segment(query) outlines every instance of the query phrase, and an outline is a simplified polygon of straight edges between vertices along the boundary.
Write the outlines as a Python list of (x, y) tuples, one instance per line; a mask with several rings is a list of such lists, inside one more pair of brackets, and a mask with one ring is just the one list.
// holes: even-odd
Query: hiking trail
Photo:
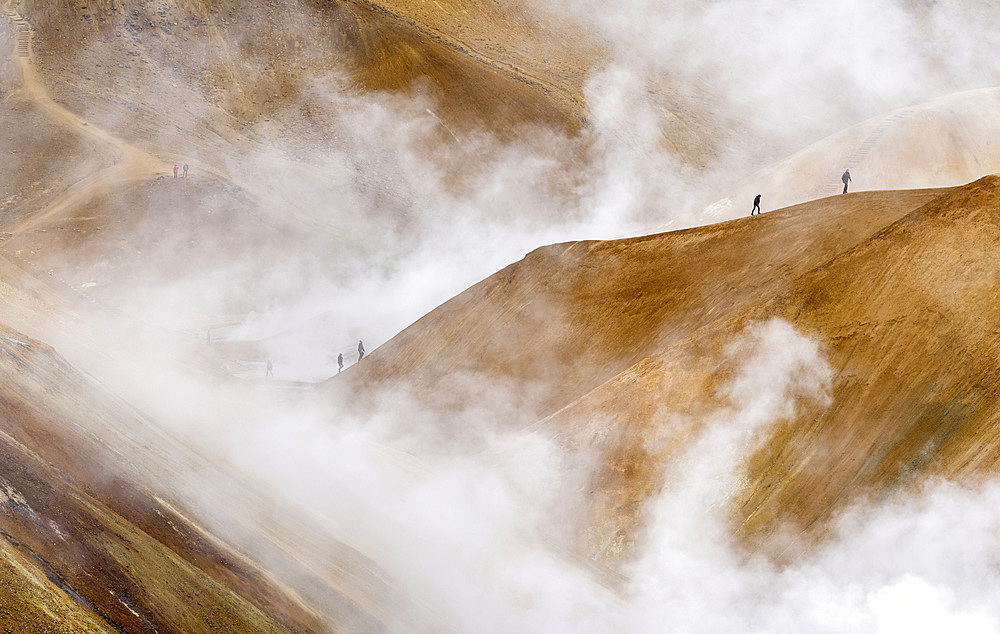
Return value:
[[(891, 114), (881, 121), (877, 127), (870, 133), (856, 150), (849, 158), (844, 167), (848, 170), (855, 169), (866, 159), (869, 153), (895, 123), (911, 115), (915, 109), (911, 108), (897, 111)], [(842, 193), (843, 182), (841, 180), (842, 171), (838, 170), (836, 174), (823, 189), (820, 197), (824, 197)]]
[(114, 161), (112, 165), (99, 169), (89, 176), (73, 184), (46, 206), (29, 215), (20, 226), (14, 227), (9, 231), (15, 235), (28, 231), (65, 215), (72, 210), (107, 192), (120, 189), (123, 185), (147, 179), (168, 168), (163, 161), (94, 125), (52, 100), (34, 69), (33, 30), (29, 22), (11, 7), (8, 0), (5, 12), (17, 31), (16, 60), (21, 68), (23, 93), (55, 123), (77, 134), (89, 137), (109, 149)]

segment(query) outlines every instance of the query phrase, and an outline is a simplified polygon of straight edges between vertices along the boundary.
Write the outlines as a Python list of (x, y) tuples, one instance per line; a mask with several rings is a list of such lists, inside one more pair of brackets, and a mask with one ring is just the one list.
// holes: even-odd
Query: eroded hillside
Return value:
[[(617, 203), (646, 188), (640, 212), (659, 220), (688, 194), (686, 176), (715, 169), (743, 150), (765, 166), (790, 148), (779, 143), (759, 147), (752, 122), (733, 120), (727, 87), (691, 77), (683, 55), (625, 86), (592, 84), (622, 53), (578, 18), (516, 2), (281, 2), (96, 0), (82, 4), (11, 0), (0, 38), (0, 115), (6, 125), (0, 174), (0, 367), (0, 459), (0, 617), (12, 627), (81, 631), (389, 631), (459, 629), (455, 624), (512, 623), (543, 601), (515, 572), (518, 555), (566, 566), (607, 594), (619, 593), (651, 521), (650, 507), (701, 433), (728, 415), (736, 363), (728, 349), (753, 324), (779, 318), (818, 345), (833, 374), (830, 393), (770, 422), (744, 464), (730, 505), (727, 538), (782, 563), (814, 552), (843, 508), (864, 498), (889, 499), (938, 475), (971, 484), (994, 472), (995, 388), (998, 181), (993, 176), (959, 188), (869, 192), (825, 198), (752, 218), (627, 240), (571, 242), (542, 247), (442, 305), (317, 391), (285, 369), (310, 352), (329, 377), (339, 350), (374, 320), (371, 307), (423, 292), (427, 278), (472, 264), (511, 231), (605, 212), (618, 232)], [(726, 193), (732, 207), (762, 191), (766, 209), (827, 194), (843, 166), (853, 167), (858, 189), (946, 186), (995, 170), (996, 90), (986, 89), (907, 108), (857, 125), (759, 171)], [(574, 477), (543, 482), (552, 506), (519, 509), (493, 474), (474, 471), (524, 447), (508, 440), (527, 430), (555, 440)], [(553, 525), (536, 552), (524, 526), (490, 514), (499, 508)], [(401, 276), (421, 247), (446, 265)], [(314, 324), (306, 339), (274, 341), (305, 321)], [(258, 313), (267, 328), (234, 333)], [(404, 281), (385, 294), (378, 282), (394, 274)], [(351, 304), (354, 331), (334, 321)], [(934, 24), (930, 5), (910, 3), (915, 12)], [(529, 469), (515, 477), (515, 491), (538, 474)]]
[[(353, 97), (396, 94), (425, 98), (427, 109), (440, 124), (424, 151), (459, 177), (472, 166), (448, 155), (483, 132), (506, 142), (535, 143), (539, 128), (572, 137), (591, 136), (585, 84), (609, 64), (607, 45), (572, 18), (538, 14), (520, 2), (433, 5), (417, 2), (188, 2), (184, 3), (98, 2), (76, 5), (20, 0), (15, 8), (33, 29), (32, 53), (38, 60), (37, 71), (54, 98), (75, 113), (162, 157), (196, 157), (200, 168), (222, 173), (247, 189), (254, 177), (233, 162), (240, 153), (276, 145), (292, 160), (311, 161), (329, 152), (350, 149), (351, 124), (343, 119)], [(648, 88), (662, 138), (653, 140), (686, 166), (706, 167), (721, 155), (728, 138), (740, 135), (738, 124), (716, 110), (711, 95), (694, 86), (695, 94), (682, 95), (668, 79)], [(377, 188), (387, 188), (391, 167), (361, 153), (344, 173)], [(627, 129), (632, 112), (622, 112), (615, 124)], [(589, 150), (586, 141), (574, 149), (581, 161)]]
[[(57, 356), (49, 347), (6, 328), (0, 338), (5, 378), (0, 407), (4, 427), (0, 452), (5, 467), (0, 482), (0, 536), (4, 561), (4, 626), (33, 631), (51, 627), (53, 631), (219, 631), (313, 631), (337, 628), (348, 622), (356, 629), (379, 628), (357, 603), (320, 582), (319, 572), (298, 572), (311, 583), (296, 590), (278, 581), (214, 533), (188, 518), (163, 487), (164, 481), (182, 482), (197, 470), (216, 468)], [(253, 493), (233, 482), (234, 499), (250, 506)], [(337, 605), (332, 612), (316, 611), (317, 604)], [(350, 562), (351, 554), (345, 550), (339, 561)], [(177, 464), (187, 464), (187, 472), (177, 473)], [(303, 591), (313, 605), (302, 604)], [(288, 566), (294, 558), (284, 553)]]
[[(684, 231), (613, 242), (572, 243), (542, 248), (443, 305), (381, 348), (371, 362), (352, 371), (352, 386), (376, 393), (405, 379), (432, 408), (456, 414), (480, 397), (485, 385), (509, 387), (524, 408), (494, 424), (547, 430), (572, 450), (602, 455), (592, 480), (588, 515), (579, 528), (580, 549), (611, 561), (627, 555), (644, 517), (643, 506), (660, 488), (672, 458), (682, 454), (710, 413), (727, 405), (721, 387), (733, 371), (722, 350), (750, 323), (780, 317), (820, 342), (834, 372), (832, 405), (816, 404), (771, 427), (747, 465), (743, 491), (732, 500), (732, 534), (753, 548), (788, 555), (823, 535), (837, 511), (868, 495), (889, 496), (938, 473), (972, 484), (997, 469), (990, 435), (994, 426), (995, 331), (981, 309), (996, 302), (998, 179), (990, 177), (956, 189), (851, 194), (829, 198), (758, 217)], [(442, 434), (462, 436), (463, 429), (445, 425)]]

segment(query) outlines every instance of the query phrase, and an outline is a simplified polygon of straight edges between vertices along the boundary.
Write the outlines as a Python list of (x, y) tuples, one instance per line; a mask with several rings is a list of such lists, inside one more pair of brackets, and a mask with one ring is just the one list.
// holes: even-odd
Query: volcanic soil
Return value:
[[(5, 627), (57, 631), (399, 631), (405, 614), (436, 620), (408, 602), (372, 559), (327, 535), (305, 510), (266, 495), (120, 397), (95, 372), (105, 364), (131, 371), (130, 346), (142, 337), (170, 337), (198, 375), (236, 385), (228, 366), (239, 345), (210, 347), (189, 335), (282, 295), (275, 285), (253, 292), (262, 270), (287, 253), (301, 254), (303, 284), (337, 271), (331, 253), (366, 254), (356, 228), (330, 221), (293, 183), (313, 180), (321, 191), (369, 201), (390, 234), (404, 235), (416, 210), (373, 156), (327, 169), (322, 154), (350, 143), (341, 111), (355, 99), (390, 94), (420, 98), (438, 125), (424, 148), (460, 184), (465, 154), (447, 152), (478, 135), (530, 145), (544, 128), (581, 141), (568, 164), (590, 152), (585, 83), (608, 53), (605, 43), (558, 14), (539, 21), (498, 2), (282, 2), (94, 0), (85, 4), (23, 0), (5, 2), (7, 21), (0, 33), (0, 151), (0, 323), (0, 616)], [(666, 469), (696, 436), (706, 413), (724, 405), (718, 389), (733, 372), (723, 350), (749, 324), (780, 317), (819, 342), (834, 373), (832, 405), (812, 404), (770, 428), (741, 469), (745, 477), (731, 508), (731, 533), (747, 549), (790, 559), (823, 539), (836, 512), (859, 498), (895, 496), (937, 474), (972, 484), (996, 471), (996, 300), (1000, 275), (1000, 180), (979, 175), (1000, 169), (987, 133), (994, 129), (996, 92), (982, 89), (858, 124), (723, 191), (726, 219), (744, 214), (733, 207), (765, 186), (764, 204), (779, 211), (697, 228), (613, 241), (574, 242), (542, 247), (429, 313), (316, 394), (333, 410), (402, 386), (436, 417), (441, 442), (459, 442), (465, 433), (450, 416), (480, 398), (483, 381), (516, 398), (515, 415), (495, 420), (498, 428), (545, 430), (572, 454), (600, 457), (578, 504), (566, 550), (615, 570), (634, 553), (647, 502), (663, 487)], [(680, 96), (666, 80), (650, 87), (664, 146), (688, 169), (709, 167), (729, 146), (750, 143), (707, 86)], [(135, 318), (153, 306), (133, 289), (180, 284), (231, 263), (245, 272), (224, 291), (160, 329)], [(172, 495), (200, 477), (232, 493), (211, 512)], [(825, 194), (846, 165), (856, 166), (859, 189), (871, 190), (787, 205)], [(243, 159), (263, 153), (282, 157), (273, 170)], [(178, 162), (194, 165), (189, 179), (173, 179), (169, 168)], [(941, 162), (915, 159), (914, 138), (924, 144)], [(98, 358), (87, 372), (67, 360)], [(246, 535), (255, 536), (253, 554), (238, 546)], [(127, 324), (109, 336), (106, 323)]]

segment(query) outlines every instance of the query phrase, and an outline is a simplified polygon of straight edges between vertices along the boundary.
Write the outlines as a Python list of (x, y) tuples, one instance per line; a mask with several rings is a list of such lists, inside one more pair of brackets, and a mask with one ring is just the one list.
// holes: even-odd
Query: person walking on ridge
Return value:
[(183, 166), (183, 178), (187, 178), (189, 168), (188, 164), (185, 163)]
[(272, 377), (273, 379), (273, 365), (271, 360), (267, 360), (266, 365), (266, 370), (265, 377)]
[(844, 188), (842, 193), (846, 194), (848, 191), (848, 184), (852, 179), (850, 174), (849, 169), (845, 169), (845, 171), (841, 179), (844, 184)]
[(173, 169), (173, 176), (175, 179), (178, 178), (178, 165), (176, 164), (174, 164)]
[(358, 361), (362, 360), (364, 357), (365, 353), (365, 349), (363, 345), (363, 341), (359, 340), (358, 349), (359, 357)]
[(758, 215), (761, 213), (759, 203), (760, 205), (761, 194), (757, 194), (753, 202), (753, 208), (750, 215), (754, 215), (755, 211)]
[(343, 354), (339, 352), (337, 360), (338, 364), (338, 373), (342, 372), (343, 367), (344, 365), (344, 361)]

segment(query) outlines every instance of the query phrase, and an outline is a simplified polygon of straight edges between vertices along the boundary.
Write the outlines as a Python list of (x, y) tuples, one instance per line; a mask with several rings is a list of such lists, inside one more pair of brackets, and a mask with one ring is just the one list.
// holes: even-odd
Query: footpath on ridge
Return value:
[(13, 234), (17, 235), (63, 215), (70, 210), (111, 190), (120, 188), (124, 185), (149, 178), (168, 168), (163, 161), (115, 136), (76, 115), (50, 98), (44, 86), (40, 81), (33, 65), (32, 32), (30, 23), (8, 5), (6, 13), (11, 22), (17, 28), (18, 42), (16, 49), (17, 61), (21, 69), (23, 93), (55, 123), (75, 133), (87, 136), (109, 149), (114, 161), (112, 165), (101, 169), (72, 185), (47, 206), (29, 215), (22, 224), (9, 230)]

